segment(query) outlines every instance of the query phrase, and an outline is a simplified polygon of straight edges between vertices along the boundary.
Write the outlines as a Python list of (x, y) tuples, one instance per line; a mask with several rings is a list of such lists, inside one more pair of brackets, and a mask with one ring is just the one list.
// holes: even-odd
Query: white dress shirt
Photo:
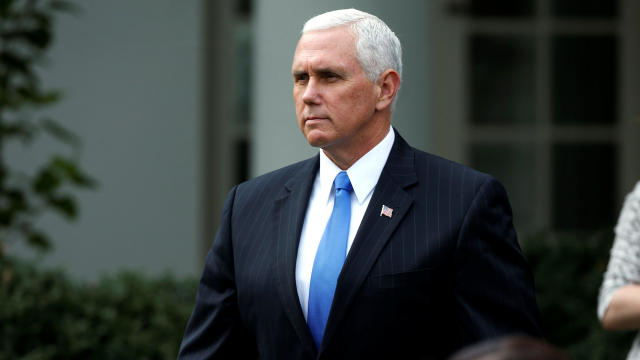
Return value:
[[(320, 150), (320, 166), (314, 182), (300, 238), (295, 272), (297, 291), (305, 319), (307, 318), (309, 289), (312, 270), (318, 246), (333, 209), (335, 193), (333, 186), (333, 182), (338, 173), (342, 170), (327, 157), (323, 150)], [(392, 127), (383, 140), (346, 170), (354, 191), (351, 195), (351, 215), (347, 248), (347, 254), (350, 249), (383, 168), (386, 162), (394, 142), (395, 136)]]

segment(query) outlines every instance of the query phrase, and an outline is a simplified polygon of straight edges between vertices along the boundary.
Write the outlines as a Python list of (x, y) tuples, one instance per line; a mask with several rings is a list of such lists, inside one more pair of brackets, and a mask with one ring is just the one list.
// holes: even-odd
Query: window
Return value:
[(633, 153), (640, 139), (627, 134), (631, 128), (637, 133), (637, 104), (637, 79), (631, 77), (638, 69), (633, 57), (640, 43), (637, 28), (638, 6), (631, 0), (530, 0), (524, 1), (468, 0), (456, 2), (449, 22), (454, 29), (457, 22), (461, 47), (459, 104), (462, 109), (455, 133), (459, 135), (462, 151), (457, 159), (500, 179), (508, 191), (512, 204), (516, 228), (523, 238), (541, 231), (586, 231), (612, 227), (616, 220), (623, 196), (640, 177), (640, 154)]

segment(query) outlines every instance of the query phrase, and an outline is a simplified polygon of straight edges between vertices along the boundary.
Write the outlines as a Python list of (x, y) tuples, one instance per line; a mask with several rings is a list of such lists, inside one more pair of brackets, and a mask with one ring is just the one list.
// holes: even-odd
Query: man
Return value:
[(377, 17), (352, 9), (321, 14), (306, 23), (294, 55), (292, 70), (294, 99), (299, 127), (311, 146), (320, 147), (319, 155), (236, 186), (226, 201), (220, 227), (207, 258), (194, 309), (178, 356), (183, 359), (232, 358), (289, 359), (383, 359), (444, 358), (465, 345), (513, 332), (540, 336), (532, 278), (517, 242), (507, 197), (502, 185), (487, 175), (412, 148), (390, 126), (393, 106), (401, 81), (401, 44), (393, 32)]

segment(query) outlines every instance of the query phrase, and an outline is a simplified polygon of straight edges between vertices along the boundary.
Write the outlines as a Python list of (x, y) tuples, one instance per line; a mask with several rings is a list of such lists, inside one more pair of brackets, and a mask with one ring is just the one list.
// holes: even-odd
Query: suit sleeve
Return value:
[(505, 188), (496, 180), (489, 177), (478, 189), (465, 217), (460, 231), (456, 248), (454, 291), (457, 304), (457, 328), (460, 332), (462, 343), (467, 344), (498, 336), (517, 333), (540, 337), (542, 334), (539, 323), (539, 311), (536, 303), (533, 277), (526, 261), (521, 252), (512, 220), (512, 215)]
[(234, 271), (231, 219), (237, 187), (233, 187), (225, 203), (221, 223), (206, 259), (205, 267), (199, 283), (195, 307), (189, 320), (180, 348), (178, 359), (206, 359), (255, 358), (255, 346), (242, 325), (237, 302), (237, 296)]

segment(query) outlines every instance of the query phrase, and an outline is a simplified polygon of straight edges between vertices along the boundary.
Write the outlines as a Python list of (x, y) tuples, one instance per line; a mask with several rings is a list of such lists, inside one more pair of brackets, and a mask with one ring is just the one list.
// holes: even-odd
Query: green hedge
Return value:
[(565, 350), (570, 358), (580, 360), (625, 359), (633, 340), (634, 332), (608, 332), (603, 329), (597, 317), (597, 302), (599, 290), (608, 261), (613, 238), (612, 231), (608, 229), (594, 234), (575, 234), (553, 237), (545, 235), (530, 239), (525, 243), (524, 252), (533, 270), (536, 283), (537, 296), (547, 341)]
[[(0, 359), (43, 359), (175, 359), (183, 332), (194, 303), (197, 284), (195, 279), (177, 280), (169, 276), (159, 277), (147, 277), (137, 273), (127, 272), (105, 278), (92, 285), (71, 280), (67, 274), (59, 270), (43, 270), (25, 261), (0, 259)], [(549, 342), (566, 350), (571, 359), (624, 359), (632, 341), (633, 333), (604, 332), (596, 316), (597, 296), (608, 259), (612, 240), (609, 230), (598, 235), (582, 236), (575, 235), (562, 237), (539, 236), (525, 242), (524, 252), (534, 272), (543, 325)]]
[(64, 272), (57, 270), (40, 270), (31, 264), (14, 260), (9, 263), (6, 259), (2, 265), (0, 293), (0, 359), (175, 359), (181, 338), (194, 303), (197, 284), (196, 280), (177, 280), (169, 276), (150, 278), (129, 271), (105, 278), (93, 285), (74, 282)]

